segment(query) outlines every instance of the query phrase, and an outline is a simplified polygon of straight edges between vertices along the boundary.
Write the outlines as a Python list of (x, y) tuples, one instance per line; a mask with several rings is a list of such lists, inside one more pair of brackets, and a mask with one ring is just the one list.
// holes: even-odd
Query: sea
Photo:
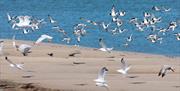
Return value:
[[(0, 0), (0, 39), (12, 39), (12, 36), (15, 35), (17, 40), (25, 40), (34, 41), (43, 34), (47, 34), (54, 37), (53, 38), (52, 42), (58, 44), (62, 44), (73, 45), (78, 44), (73, 34), (74, 29), (73, 29), (76, 24), (83, 23), (87, 24), (88, 27), (86, 28), (87, 34), (81, 38), (79, 45), (81, 46), (95, 48), (99, 48), (98, 39), (103, 38), (105, 43), (107, 47), (112, 47), (118, 51), (125, 51), (145, 53), (165, 55), (168, 56), (180, 56), (180, 41), (176, 40), (176, 36), (173, 34), (180, 32), (180, 0)], [(135, 17), (139, 19), (139, 20), (143, 20), (143, 12), (151, 13), (158, 17), (161, 17), (161, 22), (157, 24), (158, 27), (163, 28), (167, 28), (172, 21), (178, 22), (177, 27), (174, 31), (170, 32), (165, 35), (159, 35), (163, 38), (162, 43), (156, 42), (158, 43), (152, 43), (145, 38), (153, 32), (149, 29), (145, 29), (145, 32), (139, 32), (136, 27), (128, 22), (131, 18)], [(26, 15), (35, 17), (39, 19), (44, 19), (47, 23), (42, 25), (39, 30), (27, 34), (23, 34), (22, 30), (16, 30), (12, 29), (10, 24), (8, 23), (7, 16), (7, 12), (12, 16)], [(127, 29), (128, 31), (121, 34), (113, 35), (110, 33), (102, 31), (102, 29), (98, 27), (88, 24), (84, 21), (80, 19), (82, 17), (94, 21), (99, 22), (103, 22), (107, 23), (112, 22), (112, 17), (111, 19), (110, 12), (113, 4), (117, 11), (125, 11), (127, 15), (120, 17), (123, 21), (122, 29)], [(48, 19), (48, 15), (51, 15), (58, 23), (61, 28), (65, 30), (72, 39), (72, 41), (68, 44), (62, 40), (62, 36), (57, 32), (52, 29), (52, 24), (48, 23)], [(152, 10), (152, 6), (171, 8), (170, 12), (159, 12)], [(133, 34), (132, 38), (133, 38), (132, 42), (127, 47), (122, 46), (126, 41), (126, 39), (129, 35)]]

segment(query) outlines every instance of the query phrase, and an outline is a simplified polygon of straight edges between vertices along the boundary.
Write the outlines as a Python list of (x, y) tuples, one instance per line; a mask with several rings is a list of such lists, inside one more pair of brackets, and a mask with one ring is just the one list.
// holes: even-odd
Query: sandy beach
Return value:
[[(109, 91), (180, 91), (180, 57), (168, 57), (161, 55), (147, 54), (131, 52), (117, 51), (112, 51), (111, 53), (99, 51), (95, 49), (91, 48), (80, 47), (61, 45), (57, 44), (45, 43), (38, 45), (33, 46), (32, 51), (28, 56), (24, 56), (19, 52), (15, 50), (12, 46), (12, 40), (4, 40), (4, 46), (3, 53), (5, 54), (0, 56), (0, 81), (8, 81), (8, 83), (14, 82), (15, 83), (21, 83), (26, 84), (31, 83), (36, 86), (48, 89), (38, 90), (36, 91), (53, 91), (49, 89), (54, 89), (54, 91), (104, 91), (108, 90), (105, 88), (96, 86), (93, 80), (97, 78), (97, 74), (102, 67), (107, 67), (109, 70), (105, 79), (106, 79), (109, 86)], [(123, 57), (132, 66), (127, 77), (125, 77), (121, 74), (116, 71), (120, 68), (120, 59)], [(175, 72), (169, 72), (164, 78), (158, 77), (158, 73), (163, 65), (170, 65), (175, 68)], [(24, 68), (30, 72), (26, 72), (16, 69), (10, 67), (8, 62), (5, 61), (5, 55), (11, 60), (16, 63), (24, 63)], [(34, 91), (36, 90), (15, 90), (7, 88), (1, 91)], [(21, 44), (23, 43), (33, 45), (33, 42), (29, 41), (30, 42), (24, 41), (17, 41), (17, 44)], [(79, 52), (73, 57), (68, 55), (75, 52)], [(52, 53), (55, 55), (52, 57), (48, 56), (47, 53)], [(3, 85), (0, 85), (1, 90), (3, 87)]]

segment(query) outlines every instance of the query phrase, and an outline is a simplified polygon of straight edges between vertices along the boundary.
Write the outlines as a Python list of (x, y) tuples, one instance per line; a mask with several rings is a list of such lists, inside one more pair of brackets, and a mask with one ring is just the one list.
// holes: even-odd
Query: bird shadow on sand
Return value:
[(147, 82), (142, 82), (138, 81), (136, 82), (132, 82), (129, 84), (145, 84)]
[(127, 76), (127, 78), (138, 78), (140, 76)]
[(84, 86), (89, 85), (85, 83), (81, 83), (79, 84), (74, 84), (72, 85), (80, 86)]

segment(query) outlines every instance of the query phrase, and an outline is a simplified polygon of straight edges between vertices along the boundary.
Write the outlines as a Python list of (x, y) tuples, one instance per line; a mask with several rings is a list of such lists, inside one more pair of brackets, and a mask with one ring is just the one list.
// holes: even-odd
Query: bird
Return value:
[(163, 65), (163, 66), (160, 70), (158, 74), (158, 76), (161, 76), (162, 78), (166, 75), (168, 70), (172, 70), (170, 71), (174, 72), (174, 69), (169, 65)]
[(56, 21), (49, 15), (48, 14), (48, 18), (51, 24), (54, 24), (58, 22)]
[(124, 58), (121, 58), (121, 69), (117, 70), (117, 72), (122, 73), (120, 74), (127, 75), (128, 74), (128, 70), (132, 67), (128, 65), (126, 61), (124, 61)]
[(0, 55), (4, 54), (3, 53), (3, 42), (5, 41), (0, 41)]
[(126, 12), (124, 11), (119, 11), (119, 16), (125, 16)]
[(180, 41), (180, 33), (176, 33), (173, 35), (175, 35), (177, 40)]
[(49, 43), (52, 39), (54, 38), (48, 35), (44, 34), (40, 36), (36, 41), (36, 42), (33, 43), (36, 45), (42, 42), (42, 41), (47, 39)]
[(108, 85), (105, 79), (106, 74), (108, 71), (109, 70), (105, 67), (103, 67), (100, 71), (98, 75), (98, 78), (94, 80), (96, 82), (96, 86), (105, 87), (106, 87), (107, 89)]
[(109, 52), (109, 53), (113, 50), (113, 46), (112, 48), (107, 48), (102, 38), (99, 38), (99, 45), (102, 47), (98, 49), (101, 51)]
[(20, 70), (24, 70), (24, 69), (23, 66), (24, 68), (23, 64), (18, 64), (14, 63), (9, 59), (8, 58), (6, 55), (5, 59), (10, 65), (10, 67), (16, 68)]
[(154, 6), (153, 5), (152, 10), (159, 11), (162, 9), (158, 8), (160, 7)]
[(129, 42), (133, 41), (132, 40), (132, 36), (134, 34), (129, 35), (131, 36), (128, 36), (126, 40)]
[(13, 37), (13, 47), (17, 49), (16, 50), (21, 52), (23, 55), (23, 56), (27, 56), (29, 52), (30, 53), (32, 52), (30, 51), (32, 47), (32, 46), (27, 44), (23, 44), (17, 45), (15, 41), (15, 34)]

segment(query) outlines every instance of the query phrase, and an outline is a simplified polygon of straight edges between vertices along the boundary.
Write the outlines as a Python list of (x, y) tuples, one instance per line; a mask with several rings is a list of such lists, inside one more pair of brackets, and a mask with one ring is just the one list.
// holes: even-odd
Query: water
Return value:
[[(166, 55), (171, 56), (180, 56), (180, 41), (175, 40), (175, 36), (171, 34), (176, 32), (180, 32), (180, 28), (178, 26), (173, 33), (169, 33), (164, 38), (163, 36), (164, 40), (162, 44), (157, 43), (153, 44), (146, 40), (145, 37), (150, 33), (146, 32), (137, 32), (135, 27), (126, 21), (133, 17), (137, 17), (142, 19), (143, 15), (142, 12), (147, 11), (153, 13), (157, 16), (162, 16), (162, 22), (157, 26), (163, 27), (167, 27), (171, 21), (175, 21), (180, 18), (180, 0), (122, 0), (0, 0), (0, 38), (5, 39), (11, 39), (14, 33), (17, 35), (16, 39), (23, 40), (30, 40), (35, 41), (40, 35), (45, 33), (50, 35), (54, 37), (53, 42), (61, 44), (67, 44), (60, 39), (62, 39), (58, 33), (53, 31), (50, 24), (43, 25), (39, 31), (33, 32), (23, 36), (22, 32), (12, 30), (10, 25), (8, 24), (7, 19), (6, 13), (8, 12), (12, 15), (28, 15), (33, 16), (39, 18), (45, 18), (46, 21), (48, 13), (58, 21), (60, 26), (66, 31), (67, 31), (69, 36), (74, 37), (72, 34), (73, 30), (73, 25), (80, 23), (85, 23), (78, 18), (82, 17), (96, 21), (103, 21), (107, 22), (107, 23), (111, 21), (111, 16), (110, 18), (109, 13), (113, 2), (118, 10), (123, 10), (127, 11), (127, 15), (122, 18), (125, 22), (125, 23), (122, 27), (129, 30), (128, 32), (121, 34), (113, 36), (108, 33), (99, 31), (100, 29), (96, 27), (87, 29), (88, 33), (87, 36), (83, 37), (80, 43), (81, 46), (92, 47), (99, 47), (98, 42), (98, 37), (103, 37), (108, 47), (112, 47), (116, 50), (130, 51), (137, 52), (149, 53)], [(157, 6), (164, 6), (173, 9), (169, 12), (163, 13), (152, 11), (151, 9), (154, 5)], [(132, 33), (134, 39), (130, 45), (130, 46), (126, 48), (121, 45), (125, 42), (125, 38)], [(76, 43), (75, 38), (69, 45), (72, 45)]]

